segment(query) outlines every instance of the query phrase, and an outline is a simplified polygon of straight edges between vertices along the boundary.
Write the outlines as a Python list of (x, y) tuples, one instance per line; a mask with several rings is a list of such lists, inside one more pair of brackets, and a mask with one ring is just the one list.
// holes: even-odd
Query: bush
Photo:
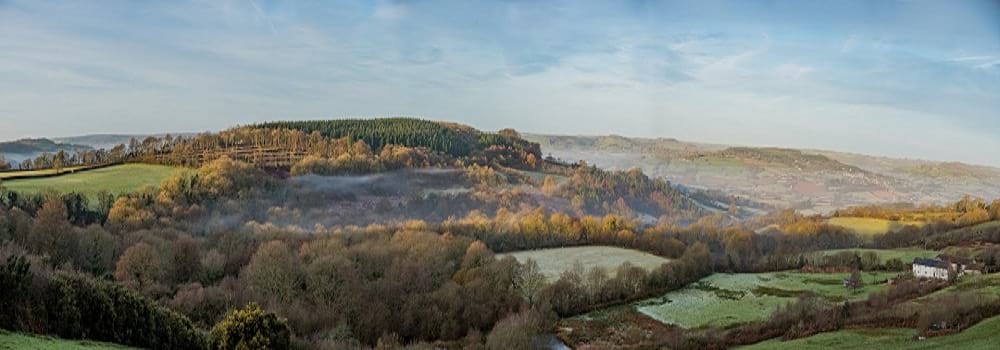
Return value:
[(80, 273), (47, 271), (33, 272), (28, 269), (29, 264), (23, 256), (9, 257), (6, 263), (0, 265), (0, 277), (4, 300), (0, 309), (0, 325), (7, 329), (43, 334), (52, 334), (69, 339), (88, 339), (153, 349), (203, 349), (207, 346), (205, 340), (186, 317), (162, 307), (134, 292), (114, 283), (96, 279)]
[(533, 339), (541, 331), (543, 320), (534, 312), (530, 310), (525, 312), (512, 315), (498, 322), (488, 336), (486, 343), (487, 348), (491, 350), (516, 350), (520, 349), (529, 350), (533, 348)]
[(256, 349), (289, 349), (291, 345), (291, 333), (286, 320), (279, 318), (274, 313), (266, 313), (258, 304), (251, 303), (242, 309), (233, 311), (217, 324), (213, 328), (211, 332), (212, 344), (212, 349), (226, 350), (233, 349), (247, 350)]

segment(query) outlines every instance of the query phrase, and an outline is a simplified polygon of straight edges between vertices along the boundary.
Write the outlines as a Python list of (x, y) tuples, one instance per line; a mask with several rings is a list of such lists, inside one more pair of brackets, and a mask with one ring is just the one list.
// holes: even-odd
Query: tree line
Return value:
[[(116, 163), (125, 161), (127, 156), (125, 145), (120, 145), (108, 150), (101, 149), (97, 150), (79, 150), (72, 152), (68, 152), (64, 150), (60, 150), (54, 153), (42, 153), (35, 157), (26, 159), (17, 164), (17, 169), (22, 170), (55, 169), (57, 171), (67, 167), (100, 165)], [(11, 164), (0, 155), (0, 170), (7, 170), (13, 167)]]
[(346, 138), (352, 142), (356, 140), (363, 140), (375, 149), (380, 149), (387, 145), (400, 145), (410, 147), (422, 147), (455, 157), (461, 157), (493, 147), (504, 147), (531, 154), (540, 158), (540, 149), (538, 145), (524, 140), (510, 130), (499, 133), (486, 133), (464, 126), (411, 118), (380, 118), (378, 119), (352, 119), (317, 121), (296, 121), (274, 122), (251, 125), (251, 128), (300, 130), (309, 133), (317, 132), (328, 138)]
[(875, 218), (900, 221), (906, 220), (935, 221), (948, 221), (964, 226), (973, 225), (987, 221), (1000, 219), (1000, 199), (994, 200), (991, 204), (982, 199), (966, 195), (961, 200), (949, 205), (938, 205), (926, 204), (918, 206), (908, 203), (901, 203), (889, 205), (874, 205), (862, 206), (840, 209), (834, 212), (833, 217), (856, 217)]

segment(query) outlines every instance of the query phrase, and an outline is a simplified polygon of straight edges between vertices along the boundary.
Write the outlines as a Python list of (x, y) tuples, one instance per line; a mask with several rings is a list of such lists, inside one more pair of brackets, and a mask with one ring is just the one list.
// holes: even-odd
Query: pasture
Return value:
[(551, 281), (557, 279), (562, 272), (573, 269), (578, 261), (587, 272), (596, 267), (603, 267), (611, 273), (623, 263), (628, 262), (635, 266), (641, 267), (650, 270), (670, 261), (669, 259), (639, 251), (607, 246), (586, 246), (584, 247), (576, 247), (556, 248), (517, 252), (502, 254), (498, 257), (511, 256), (522, 263), (530, 259), (536, 261), (544, 275)]
[(941, 254), (937, 251), (915, 248), (901, 248), (899, 249), (844, 249), (826, 250), (815, 252), (820, 256), (828, 256), (843, 252), (854, 252), (859, 255), (863, 255), (870, 252), (876, 253), (879, 257), (880, 262), (883, 264), (892, 259), (898, 259), (907, 264), (912, 263), (915, 258), (934, 258)]
[(843, 227), (853, 231), (858, 234), (867, 236), (881, 234), (898, 231), (908, 225), (923, 226), (926, 222), (918, 221), (896, 221), (883, 219), (851, 217), (834, 217), (827, 220), (827, 224)]
[(897, 275), (896, 273), (863, 273), (864, 287), (853, 292), (842, 285), (849, 273), (839, 273), (777, 272), (754, 274), (715, 274), (681, 290), (668, 293), (660, 297), (644, 300), (634, 304), (638, 311), (663, 323), (689, 328), (708, 326), (725, 327), (740, 323), (766, 319), (778, 307), (795, 300), (800, 296), (811, 293), (831, 303), (863, 299), (873, 292), (886, 289), (886, 280)]
[(157, 186), (165, 179), (183, 170), (183, 168), (159, 165), (141, 164), (126, 164), (50, 177), (21, 179), (6, 181), (2, 184), (4, 188), (26, 194), (42, 193), (52, 191), (63, 193), (74, 192), (82, 194), (92, 201), (96, 200), (97, 194), (101, 191), (117, 194), (121, 194), (133, 192), (150, 185)]
[(787, 341), (775, 339), (739, 348), (743, 350), (826, 349), (860, 349), (899, 350), (950, 349), (979, 350), (998, 349), (997, 335), (1000, 331), (1000, 317), (995, 317), (985, 320), (962, 332), (956, 334), (920, 340), (913, 339), (914, 331), (909, 329), (852, 329), (820, 334), (805, 338)]
[(931, 303), (937, 298), (948, 295), (961, 294), (983, 298), (991, 299), (1000, 297), (1000, 274), (988, 274), (984, 275), (967, 275), (960, 278), (958, 283), (943, 289), (908, 302), (904, 306), (916, 308), (923, 308), (927, 303)]
[(0, 330), (0, 350), (19, 350), (23, 349), (40, 350), (119, 350), (132, 349), (120, 345), (90, 341), (70, 340), (18, 333), (13, 333), (6, 331)]

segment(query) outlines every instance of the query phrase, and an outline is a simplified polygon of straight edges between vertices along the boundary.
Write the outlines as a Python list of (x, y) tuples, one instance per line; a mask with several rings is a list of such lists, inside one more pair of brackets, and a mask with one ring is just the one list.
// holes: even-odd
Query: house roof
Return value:
[(915, 258), (913, 262), (914, 265), (919, 265), (931, 267), (942, 268), (946, 269), (950, 268), (950, 264), (946, 262), (941, 260), (933, 259)]

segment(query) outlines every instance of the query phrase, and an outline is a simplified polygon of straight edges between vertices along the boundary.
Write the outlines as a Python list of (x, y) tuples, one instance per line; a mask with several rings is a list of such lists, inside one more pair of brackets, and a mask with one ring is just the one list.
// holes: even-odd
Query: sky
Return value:
[(461, 122), (489, 131), (512, 126), (522, 132), (657, 137), (725, 144), (827, 149), (888, 156), (957, 161), (1000, 166), (1000, 1), (865, 0), (861, 1), (417, 1), (275, 1), (253, 0), (156, 1), (40, 1), (0, 0), (0, 139), (66, 136), (99, 133), (150, 133), (218, 130), (235, 125), (272, 120), (391, 116), (409, 116)]

